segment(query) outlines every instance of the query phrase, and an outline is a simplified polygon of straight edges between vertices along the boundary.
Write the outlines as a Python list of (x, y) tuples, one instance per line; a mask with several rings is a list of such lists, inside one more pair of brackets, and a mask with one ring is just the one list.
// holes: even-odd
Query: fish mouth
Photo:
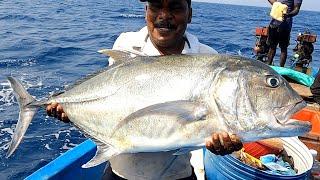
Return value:
[(298, 130), (298, 132), (305, 133), (309, 132), (311, 130), (312, 126), (310, 122), (306, 121), (302, 121), (293, 119), (288, 119), (290, 120), (287, 120), (285, 124), (284, 124), (287, 130), (294, 129)]
[(283, 107), (276, 109), (276, 113), (274, 114), (277, 121), (280, 125), (279, 129), (279, 133), (286, 134), (290, 136), (299, 136), (304, 134), (310, 131), (312, 127), (309, 121), (300, 121), (295, 119), (291, 119), (292, 115), (297, 112), (299, 111), (306, 106), (307, 106), (307, 103), (302, 100), (294, 104), (293, 104)]
[(279, 124), (286, 125), (294, 113), (298, 112), (299, 111), (303, 108), (307, 106), (306, 102), (302, 100), (300, 101), (297, 102), (297, 103), (286, 106), (280, 108), (276, 108), (274, 112), (274, 115)]

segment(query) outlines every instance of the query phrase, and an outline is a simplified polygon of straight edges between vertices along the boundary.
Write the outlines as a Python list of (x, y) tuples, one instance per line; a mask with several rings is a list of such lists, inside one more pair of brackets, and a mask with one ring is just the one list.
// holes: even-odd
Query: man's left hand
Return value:
[(234, 135), (229, 135), (228, 133), (224, 132), (220, 133), (213, 133), (210, 138), (206, 140), (206, 148), (216, 155), (224, 155), (231, 154), (232, 152), (240, 150), (243, 147), (242, 142), (241, 142), (239, 137), (233, 134)]
[(289, 17), (291, 16), (287, 13), (285, 13), (282, 15), (283, 19), (284, 20), (285, 20)]

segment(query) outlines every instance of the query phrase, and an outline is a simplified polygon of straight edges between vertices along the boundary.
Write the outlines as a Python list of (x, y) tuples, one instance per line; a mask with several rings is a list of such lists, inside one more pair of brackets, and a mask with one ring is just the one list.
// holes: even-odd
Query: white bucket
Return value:
[(305, 144), (304, 144), (296, 137), (291, 137), (289, 138), (279, 138), (283, 141), (284, 147), (288, 154), (289, 155), (293, 157), (295, 169), (296, 169), (298, 170), (298, 174), (300, 174), (304, 173), (308, 171), (312, 168), (313, 162), (313, 158), (311, 153)]

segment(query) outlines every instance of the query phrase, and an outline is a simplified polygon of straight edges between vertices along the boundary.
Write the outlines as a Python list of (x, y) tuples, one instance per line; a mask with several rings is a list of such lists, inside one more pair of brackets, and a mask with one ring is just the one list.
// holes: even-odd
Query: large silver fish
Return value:
[(265, 64), (238, 56), (218, 55), (180, 55), (153, 57), (145, 57), (141, 56), (133, 57), (130, 53), (113, 50), (102, 51), (116, 60), (115, 64), (89, 78), (78, 83), (61, 94), (49, 98), (45, 101), (37, 101), (30, 95), (16, 79), (12, 77), (8, 78), (13, 89), (16, 93), (20, 108), (20, 116), (7, 156), (11, 155), (19, 144), (31, 120), (39, 107), (54, 102), (60, 103), (73, 124), (96, 142), (98, 147), (95, 157), (82, 167), (92, 167), (108, 160), (112, 157), (122, 153), (152, 152), (177, 150), (176, 156), (191, 149), (204, 147), (205, 141), (213, 132), (224, 131), (236, 134), (241, 137), (242, 142), (246, 142), (275, 137), (282, 137), (302, 135), (311, 129), (311, 124), (290, 119), (291, 115), (306, 105), (302, 99), (290, 86), (286, 80)]

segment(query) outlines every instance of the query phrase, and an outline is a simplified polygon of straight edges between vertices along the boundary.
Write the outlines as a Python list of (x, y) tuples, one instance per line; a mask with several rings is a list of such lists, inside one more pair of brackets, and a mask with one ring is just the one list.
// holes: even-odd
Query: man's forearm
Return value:
[(295, 16), (299, 13), (301, 5), (301, 4), (298, 4), (294, 6), (294, 9), (290, 12), (287, 14), (291, 17)]

